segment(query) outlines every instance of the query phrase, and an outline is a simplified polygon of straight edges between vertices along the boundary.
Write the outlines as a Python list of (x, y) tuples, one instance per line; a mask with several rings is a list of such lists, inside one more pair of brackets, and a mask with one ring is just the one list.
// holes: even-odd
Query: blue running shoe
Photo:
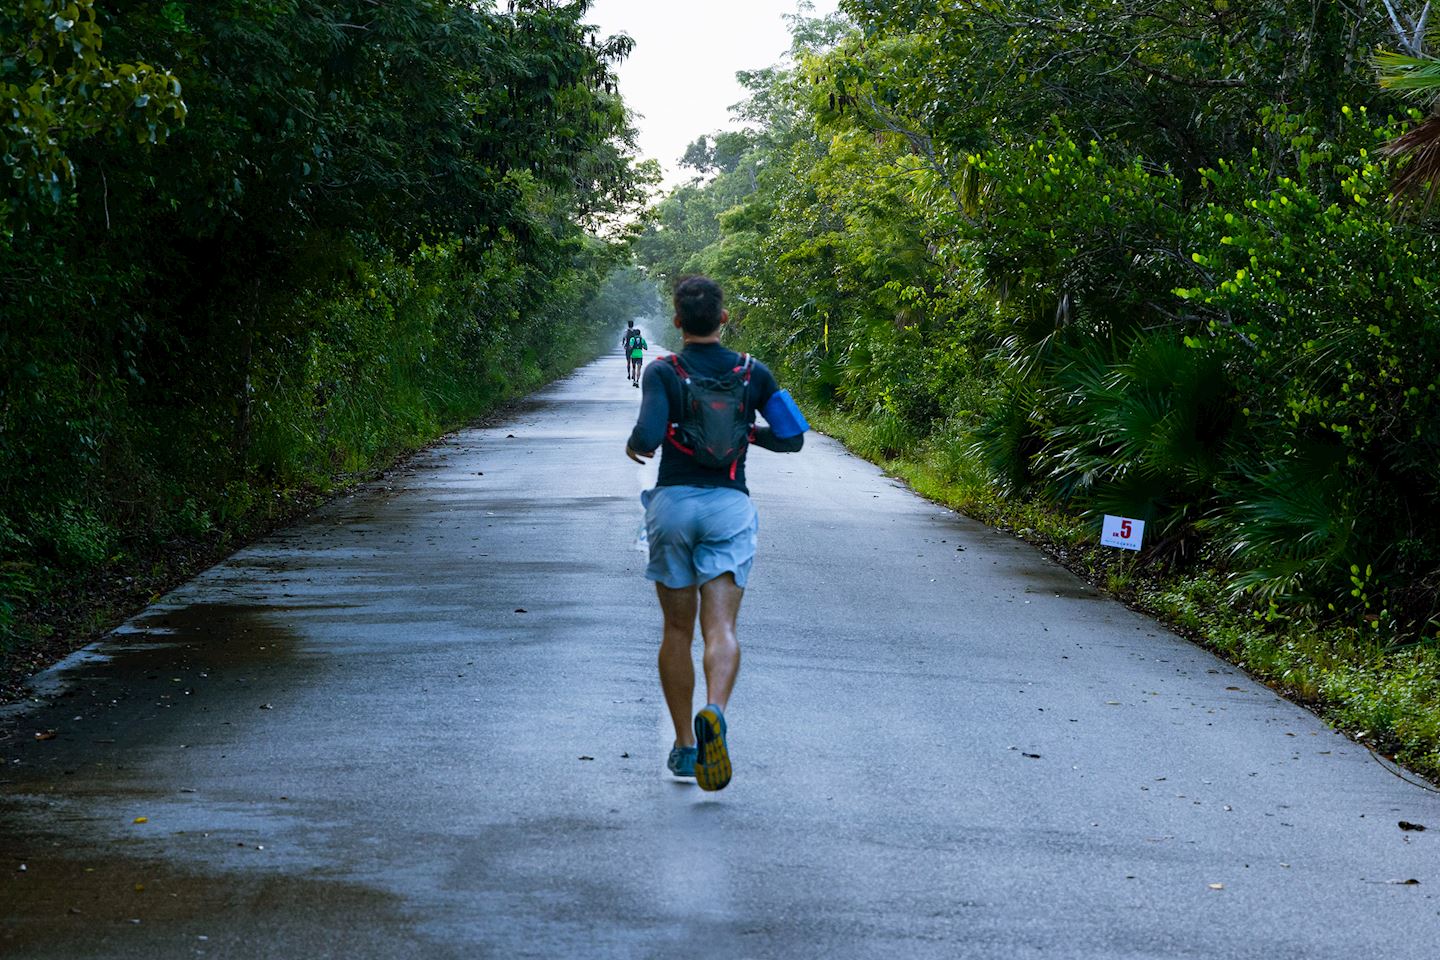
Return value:
[(668, 769), (676, 778), (694, 778), (697, 753), (697, 747), (686, 747), (674, 746), (670, 752), (667, 762)]
[(732, 767), (726, 740), (726, 721), (720, 707), (710, 703), (696, 715), (694, 722), (697, 741), (697, 757), (695, 765), (696, 783), (702, 790), (717, 791), (727, 786), (732, 777)]

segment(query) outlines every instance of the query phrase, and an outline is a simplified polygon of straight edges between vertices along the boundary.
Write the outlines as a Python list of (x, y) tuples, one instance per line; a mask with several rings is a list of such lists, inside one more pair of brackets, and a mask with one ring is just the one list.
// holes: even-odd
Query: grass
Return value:
[(1263, 619), (1231, 602), (1222, 572), (1203, 566), (1169, 574), (1139, 563), (1135, 556), (1100, 547), (1096, 530), (1087, 520), (1048, 504), (1000, 495), (959, 434), (943, 432), (924, 439), (900, 436), (898, 427), (882, 418), (859, 419), (831, 409), (806, 410), (813, 426), (905, 481), (919, 494), (1034, 544), (1053, 559), (1130, 606), (1162, 620), (1184, 636), (1214, 652), (1282, 694), (1310, 708), (1337, 729), (1380, 754), (1433, 781), (1440, 780), (1440, 650), (1426, 644), (1390, 649), (1360, 629), (1329, 626), (1294, 618)]

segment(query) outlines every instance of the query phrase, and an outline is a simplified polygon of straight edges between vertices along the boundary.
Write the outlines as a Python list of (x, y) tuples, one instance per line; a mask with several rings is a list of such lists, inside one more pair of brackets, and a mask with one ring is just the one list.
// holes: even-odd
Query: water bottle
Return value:
[(760, 411), (776, 436), (783, 439), (796, 436), (809, 430), (809, 425), (788, 390), (782, 389), (775, 393)]

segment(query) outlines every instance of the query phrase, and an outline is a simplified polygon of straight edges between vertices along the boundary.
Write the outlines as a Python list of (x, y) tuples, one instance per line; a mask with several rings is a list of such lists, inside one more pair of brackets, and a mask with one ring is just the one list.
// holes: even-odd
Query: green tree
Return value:
[(22, 228), (42, 200), (58, 206), (76, 183), (77, 171), (72, 152), (77, 145), (99, 138), (134, 139), (143, 144), (158, 144), (186, 117), (179, 80), (143, 62), (116, 63), (102, 56), (102, 34), (93, 0), (7, 0), (0, 4), (0, 146), (0, 177), (6, 185), (0, 196), (0, 229)]

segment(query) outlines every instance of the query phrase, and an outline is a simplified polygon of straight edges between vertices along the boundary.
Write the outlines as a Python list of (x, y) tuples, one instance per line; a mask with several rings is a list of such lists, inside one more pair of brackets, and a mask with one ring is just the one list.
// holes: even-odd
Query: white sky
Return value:
[[(729, 125), (728, 107), (744, 99), (746, 93), (733, 76), (737, 70), (762, 68), (776, 63), (789, 48), (789, 35), (782, 15), (796, 11), (796, 0), (596, 0), (587, 18), (607, 35), (625, 32), (636, 41), (635, 51), (619, 68), (621, 90), (630, 108), (638, 114), (639, 142), (643, 155), (661, 161), (668, 187), (684, 180), (677, 163), (686, 146), (698, 137)], [(828, 15), (838, 9), (838, 0), (814, 0), (813, 16)]]

